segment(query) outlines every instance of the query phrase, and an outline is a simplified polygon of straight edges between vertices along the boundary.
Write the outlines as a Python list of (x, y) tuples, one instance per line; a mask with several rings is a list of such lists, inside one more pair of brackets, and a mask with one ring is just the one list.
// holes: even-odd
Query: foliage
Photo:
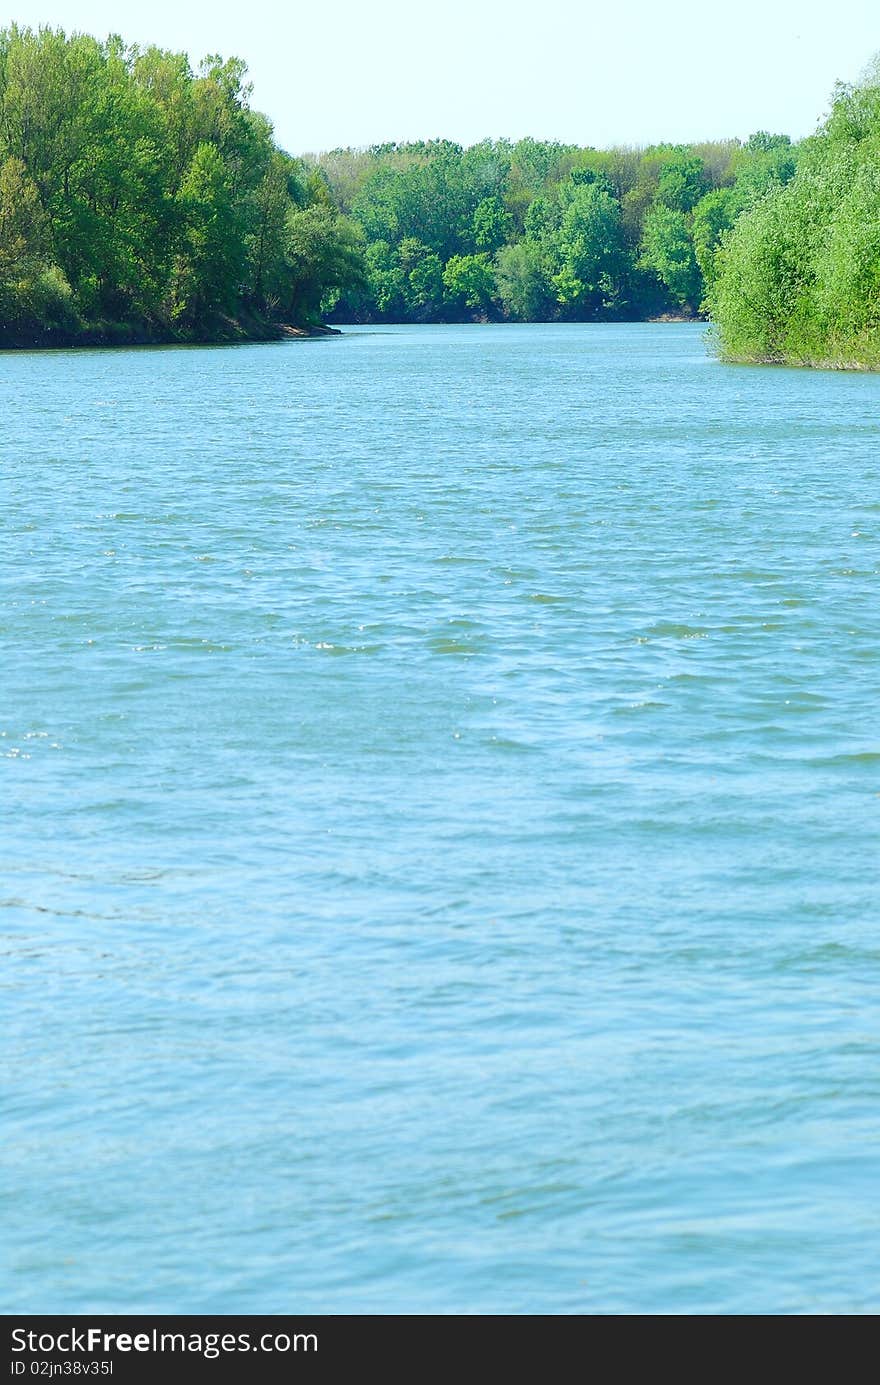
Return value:
[(563, 210), (558, 230), (549, 249), (557, 266), (552, 278), (558, 301), (563, 308), (580, 316), (594, 316), (603, 310), (612, 308), (620, 292), (624, 266), (623, 237), (619, 206), (600, 181), (580, 181), (572, 176), (560, 190), (560, 199)]
[(495, 286), (491, 265), (488, 255), (481, 253), (470, 255), (456, 255), (451, 257), (444, 268), (442, 279), (446, 299), (456, 308), (466, 308), (483, 314), (488, 308)]
[[(35, 31), (13, 25), (0, 32), (0, 342), (43, 331), (117, 338), (126, 333), (155, 338), (212, 336), (242, 321), (258, 327), (279, 310), (313, 318), (323, 297), (365, 282), (359, 231), (338, 215), (326, 182), (275, 147), (269, 122), (251, 109), (243, 62), (209, 56), (194, 73), (184, 55), (128, 45), (114, 35), (105, 42), (48, 28)], [(294, 217), (314, 207), (321, 211), (309, 221), (308, 254)]]
[(601, 150), (534, 140), (484, 142), (469, 149), (444, 141), (390, 144), (366, 150), (336, 150), (311, 160), (311, 168), (323, 177), (336, 207), (362, 227), (366, 245), (366, 288), (340, 295), (334, 314), (337, 320), (438, 321), (492, 317), (520, 321), (579, 320), (701, 313), (721, 242), (745, 207), (755, 204), (769, 187), (783, 185), (792, 177), (797, 152), (786, 137), (761, 132), (745, 144), (732, 139), (695, 145)]
[(687, 311), (694, 311), (699, 304), (702, 283), (689, 221), (684, 211), (672, 208), (659, 201), (649, 212), (644, 226), (642, 266), (655, 272), (668, 290), (677, 306)]
[(712, 313), (725, 354), (746, 359), (880, 359), (880, 68), (853, 86), (838, 86), (828, 120), (815, 136), (795, 146), (786, 136), (759, 131), (749, 139), (604, 150), (536, 139), (486, 140), (468, 148), (447, 140), (394, 143), (294, 159), (276, 146), (268, 119), (251, 109), (246, 69), (241, 60), (210, 55), (193, 71), (185, 55), (43, 27), (36, 31), (12, 25), (0, 31), (0, 343), (34, 337), (192, 339), (267, 329), (272, 321), (314, 324), (327, 315), (340, 321), (590, 320)]
[(545, 321), (551, 317), (557, 304), (543, 254), (539, 245), (534, 239), (526, 238), (501, 248), (495, 260), (495, 276), (498, 296), (505, 314), (516, 321)]
[(286, 224), (285, 257), (289, 267), (287, 304), (288, 314), (294, 321), (313, 323), (317, 321), (327, 297), (364, 286), (365, 280), (362, 264), (362, 235), (359, 227), (349, 219), (338, 215), (332, 208), (319, 204), (314, 204), (305, 208), (288, 211)]
[(796, 167), (790, 145), (756, 136), (752, 152), (764, 176), (763, 190), (756, 195), (748, 177), (743, 185), (750, 198), (738, 220), (722, 239), (708, 296), (723, 353), (733, 359), (876, 365), (880, 357), (880, 76), (875, 69), (860, 85), (837, 87), (830, 115), (821, 130), (798, 149)]

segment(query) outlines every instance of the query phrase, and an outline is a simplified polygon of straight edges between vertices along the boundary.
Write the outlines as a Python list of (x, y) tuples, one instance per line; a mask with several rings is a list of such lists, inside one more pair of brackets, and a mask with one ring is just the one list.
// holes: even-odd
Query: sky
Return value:
[(824, 114), (835, 80), (855, 81), (880, 46), (880, 6), (876, 0), (839, 0), (832, 6), (812, 0), (736, 0), (724, 6), (708, 0), (628, 0), (624, 3), (560, 0), (446, 0), (430, 7), (413, 0), (329, 0), (294, 3), (289, 0), (157, 0), (135, 6), (122, 0), (8, 0), (0, 24), (49, 25), (103, 36), (117, 31), (125, 40), (188, 52), (194, 63), (207, 53), (241, 57), (248, 63), (254, 106), (272, 119), (279, 144), (294, 154), (397, 140), (445, 137), (468, 145), (486, 137), (541, 138), (597, 146), (740, 137), (762, 128), (799, 138), (811, 132)]

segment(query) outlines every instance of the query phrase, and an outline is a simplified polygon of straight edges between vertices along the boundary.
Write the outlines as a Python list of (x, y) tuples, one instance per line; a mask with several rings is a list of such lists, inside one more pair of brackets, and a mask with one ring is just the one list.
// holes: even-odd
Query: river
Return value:
[(878, 376), (721, 366), (693, 324), (352, 328), (339, 338), (245, 347), (8, 353), (0, 357), (2, 528), (0, 730), (2, 1009), (8, 1085), (0, 1177), (6, 1207), (0, 1301), (7, 1312), (860, 1313), (879, 1308), (877, 1153), (880, 1070), (877, 854), (880, 840)]

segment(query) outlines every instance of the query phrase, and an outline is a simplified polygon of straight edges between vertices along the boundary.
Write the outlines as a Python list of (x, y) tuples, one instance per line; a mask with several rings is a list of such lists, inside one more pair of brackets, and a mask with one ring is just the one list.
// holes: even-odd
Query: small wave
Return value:
[(647, 631), (647, 638), (661, 638), (694, 639), (708, 638), (711, 632), (703, 627), (695, 627), (688, 624), (665, 621), (661, 621)]
[(471, 641), (457, 639), (453, 637), (434, 637), (428, 641), (428, 646), (433, 653), (468, 658), (480, 652)]
[(618, 716), (629, 715), (635, 713), (656, 710), (666, 708), (669, 704), (665, 702), (649, 699), (641, 701), (632, 702), (614, 709), (612, 715)]
[(362, 654), (374, 654), (382, 651), (385, 646), (380, 643), (349, 645), (323, 641), (314, 644), (313, 648), (328, 656), (333, 657)]
[(880, 751), (873, 750), (845, 753), (839, 753), (829, 756), (813, 757), (805, 762), (816, 767), (828, 767), (871, 766), (880, 763)]
[(494, 751), (505, 753), (528, 754), (533, 752), (534, 747), (508, 737), (491, 735), (485, 744)]

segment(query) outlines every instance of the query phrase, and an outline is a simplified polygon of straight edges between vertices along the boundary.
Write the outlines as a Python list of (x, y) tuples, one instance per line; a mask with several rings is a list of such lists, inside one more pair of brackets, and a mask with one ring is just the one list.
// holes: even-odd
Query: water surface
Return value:
[(0, 359), (2, 570), (0, 577), (0, 931), (7, 1084), (0, 1172), (6, 1215), (0, 1301), (8, 1312), (866, 1312), (880, 1307), (877, 846), (880, 809), (878, 377), (720, 367), (693, 326), (363, 328), (331, 340), (253, 347), (4, 354)]

